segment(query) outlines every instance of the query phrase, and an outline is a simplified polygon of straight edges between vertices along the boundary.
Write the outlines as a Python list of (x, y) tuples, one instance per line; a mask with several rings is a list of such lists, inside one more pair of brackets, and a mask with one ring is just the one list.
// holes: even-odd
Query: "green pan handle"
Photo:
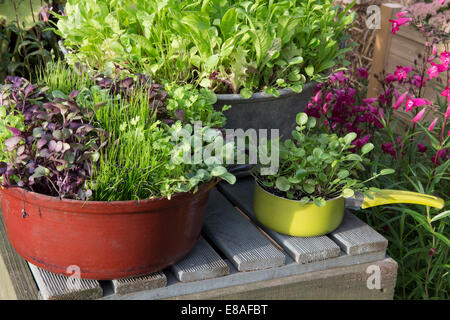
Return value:
[(370, 195), (372, 195), (373, 199), (369, 199), (366, 195), (364, 198), (363, 203), (361, 207), (363, 209), (376, 206), (394, 203), (409, 203), (425, 205), (442, 209), (444, 205), (444, 200), (438, 197), (430, 195), (414, 192), (409, 191), (397, 190), (384, 189), (377, 191), (370, 191)]

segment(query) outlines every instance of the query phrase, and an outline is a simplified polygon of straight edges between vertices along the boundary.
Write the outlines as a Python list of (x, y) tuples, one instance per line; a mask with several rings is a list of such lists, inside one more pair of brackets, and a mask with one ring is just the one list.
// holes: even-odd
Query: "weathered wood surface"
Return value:
[(230, 201), (240, 208), (273, 239), (298, 263), (307, 263), (339, 256), (340, 252), (339, 246), (326, 236), (312, 237), (307, 238), (301, 237), (295, 237), (279, 233), (269, 229), (262, 225), (255, 217), (253, 209), (253, 204), (254, 182), (253, 177), (239, 180), (239, 182), (232, 186), (224, 183), (219, 184), (219, 188)]
[(373, 57), (371, 70), (369, 70), (368, 90), (367, 97), (377, 97), (379, 94), (380, 86), (378, 81), (374, 76), (381, 73), (385, 67), (387, 54), (390, 48), (392, 39), (389, 19), (394, 18), (395, 14), (401, 10), (403, 6), (401, 4), (391, 3), (386, 4), (382, 4), (380, 12), (380, 29), (377, 30), (375, 44), (373, 52)]
[(285, 255), (280, 251), (252, 224), (229, 203), (224, 196), (214, 188), (210, 194), (204, 225), (204, 232), (227, 257), (236, 267), (240, 271), (250, 271), (276, 267), (281, 266), (285, 263)]
[[(368, 252), (373, 252), (385, 250), (387, 246), (387, 240), (374, 230), (351, 213), (346, 211), (342, 225), (338, 229), (326, 236), (305, 238), (301, 237), (291, 237), (280, 234), (262, 226), (262, 227), (271, 237), (279, 242), (296, 261), (301, 262), (310, 262), (319, 259), (325, 259), (335, 256), (339, 253), (339, 247), (349, 254), (355, 255)], [(237, 184), (232, 186), (224, 183), (219, 183), (219, 188), (230, 201), (240, 208), (257, 223), (253, 210), (253, 198), (254, 182), (253, 178), (241, 179)]]
[(389, 242), (385, 238), (350, 212), (346, 211), (344, 217), (342, 224), (334, 231), (329, 234), (329, 235), (347, 254), (354, 255), (370, 252), (385, 251)]
[(38, 291), (33, 277), (25, 260), (17, 254), (9, 242), (7, 236), (3, 221), (3, 217), (0, 212), (0, 300), (17, 300), (15, 299), (24, 300), (34, 300), (38, 299)]
[(217, 278), (200, 281), (182, 283), (170, 274), (166, 274), (168, 277), (168, 284), (166, 287), (153, 290), (148, 290), (121, 296), (112, 295), (104, 297), (103, 299), (121, 299), (128, 300), (139, 299), (148, 300), (170, 298), (188, 294), (197, 293), (207, 290), (212, 290), (225, 288), (236, 285), (244, 285), (256, 282), (278, 279), (295, 275), (305, 274), (310, 272), (321, 271), (335, 268), (344, 267), (371, 262), (379, 261), (386, 258), (385, 252), (375, 252), (352, 256), (342, 252), (339, 257), (303, 264), (297, 263), (289, 257), (286, 258), (286, 264), (280, 267), (253, 271), (249, 272), (239, 272), (232, 263), (229, 263), (230, 271), (229, 275)]
[(165, 287), (167, 283), (167, 278), (163, 272), (157, 272), (152, 274), (138, 277), (124, 278), (125, 279), (112, 280), (112, 284), (114, 293), (121, 295), (144, 290), (150, 290), (158, 288)]
[(39, 292), (43, 300), (82, 300), (97, 299), (103, 297), (103, 292), (99, 282), (95, 280), (91, 280), (71, 278), (64, 275), (55, 274), (42, 269), (30, 263), (28, 263), (35, 280), (39, 288)]
[[(392, 258), (387, 258), (382, 260), (368, 263), (330, 269), (263, 281), (255, 282), (243, 285), (239, 285), (213, 290), (173, 297), (172, 299), (204, 300), (208, 299), (225, 300), (332, 300), (389, 300), (393, 299), (397, 273), (397, 264)], [(381, 280), (381, 285), (379, 289), (375, 288), (371, 289), (367, 286), (368, 279), (371, 274), (369, 267), (373, 268), (373, 266), (379, 267)]]
[(208, 243), (203, 237), (200, 237), (195, 246), (188, 256), (171, 267), (172, 271), (179, 281), (186, 282), (202, 280), (224, 276), (229, 274), (229, 267), (219, 255)]

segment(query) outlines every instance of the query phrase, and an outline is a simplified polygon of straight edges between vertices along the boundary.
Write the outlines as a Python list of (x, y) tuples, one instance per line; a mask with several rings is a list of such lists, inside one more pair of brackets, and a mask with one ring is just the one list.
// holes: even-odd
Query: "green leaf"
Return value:
[(228, 172), (225, 173), (219, 176), (222, 179), (226, 181), (230, 184), (234, 184), (236, 181), (236, 177), (232, 174)]
[(383, 169), (380, 171), (380, 175), (388, 175), (393, 173), (396, 171), (393, 169)]
[(450, 210), (446, 210), (448, 211), (445, 211), (435, 216), (431, 219), (431, 222), (433, 222), (444, 218), (450, 216)]
[(314, 67), (312, 65), (308, 65), (305, 69), (305, 73), (309, 76), (311, 77), (314, 73)]
[(362, 154), (366, 154), (373, 150), (374, 149), (374, 145), (371, 143), (366, 143), (361, 149)]
[(322, 198), (314, 198), (313, 203), (318, 207), (324, 207), (326, 205), (326, 201)]
[(337, 175), (338, 178), (340, 179), (344, 179), (348, 177), (350, 173), (349, 172), (349, 171), (344, 169), (340, 171), (339, 171)]
[(248, 99), (252, 96), (253, 92), (249, 89), (245, 88), (242, 88), (240, 92), (240, 94), (244, 99)]
[(214, 167), (211, 171), (211, 175), (214, 176), (220, 176), (226, 173), (227, 171), (227, 169), (225, 167), (221, 166), (216, 166), (218, 167)]
[(50, 172), (50, 170), (49, 169), (42, 166), (38, 166), (35, 170), (32, 176), (31, 177), (35, 178), (39, 178), (45, 176), (47, 176)]
[(347, 189), (342, 190), (342, 196), (345, 198), (353, 197), (354, 195), (354, 190), (346, 188)]
[(300, 112), (302, 113), (298, 113), (296, 117), (296, 123), (299, 125), (305, 125), (308, 121), (308, 117), (306, 113)]
[(290, 184), (287, 178), (283, 177), (278, 177), (275, 184), (278, 189), (282, 191), (287, 191), (289, 190), (291, 185)]

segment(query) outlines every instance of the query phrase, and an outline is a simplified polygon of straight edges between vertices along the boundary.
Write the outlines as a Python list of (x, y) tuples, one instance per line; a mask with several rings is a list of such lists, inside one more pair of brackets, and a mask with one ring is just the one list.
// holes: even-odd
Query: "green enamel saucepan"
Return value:
[(323, 235), (333, 231), (341, 224), (344, 214), (344, 210), (346, 206), (365, 208), (394, 203), (412, 203), (430, 206), (438, 208), (442, 208), (444, 204), (444, 200), (440, 198), (430, 195), (407, 191), (385, 189), (371, 193), (372, 199), (359, 195), (351, 200), (340, 197), (326, 201), (326, 206), (319, 207), (312, 203), (305, 204), (295, 200), (286, 199), (272, 194), (268, 192), (255, 183), (255, 187), (253, 203), (256, 218), (265, 226), (280, 233), (296, 236), (306, 237)]

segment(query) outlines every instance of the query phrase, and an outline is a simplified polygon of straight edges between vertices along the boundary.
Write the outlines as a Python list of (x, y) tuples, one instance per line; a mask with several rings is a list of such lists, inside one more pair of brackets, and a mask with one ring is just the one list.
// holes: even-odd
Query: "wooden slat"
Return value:
[(329, 234), (329, 235), (347, 254), (356, 255), (371, 252), (382, 251), (386, 250), (388, 242), (385, 238), (350, 212), (346, 211), (343, 222), (339, 228)]
[(66, 275), (55, 274), (40, 268), (30, 263), (28, 263), (35, 280), (39, 288), (39, 293), (44, 300), (84, 300), (101, 298), (103, 295), (103, 291), (98, 281), (94, 280), (78, 279), (80, 280), (70, 279)]
[(147, 290), (129, 294), (124, 296), (114, 295), (105, 296), (103, 299), (122, 299), (127, 300), (140, 299), (144, 300), (151, 299), (155, 299), (176, 298), (180, 296), (194, 293), (223, 288), (254, 283), (264, 281), (269, 281), (272, 279), (277, 279), (281, 282), (283, 278), (293, 276), (336, 268), (345, 267), (366, 263), (379, 261), (386, 258), (385, 252), (374, 252), (358, 255), (348, 255), (341, 251), (341, 255), (337, 257), (305, 264), (300, 264), (295, 262), (288, 256), (286, 259), (286, 264), (280, 267), (248, 272), (240, 272), (234, 268), (234, 264), (230, 264), (230, 274), (226, 276), (212, 279), (184, 283), (177, 280), (174, 275), (168, 274), (168, 286), (152, 290)]
[(182, 260), (171, 267), (172, 271), (179, 281), (184, 282), (196, 281), (201, 280), (220, 277), (229, 274), (229, 267), (208, 243), (203, 237), (200, 237), (192, 251)]
[(235, 185), (231, 185), (224, 183), (219, 184), (219, 188), (226, 196), (233, 203), (240, 208), (256, 223), (266, 232), (279, 244), (283, 247), (290, 256), (298, 263), (307, 263), (326, 259), (339, 256), (340, 252), (340, 247), (326, 236), (312, 237), (295, 237), (279, 233), (269, 229), (258, 222), (254, 215), (253, 205), (254, 182), (253, 178), (239, 180)]
[(26, 261), (16, 252), (9, 242), (4, 225), (2, 214), (0, 214), (0, 300), (6, 299), (10, 300), (34, 300), (38, 299), (38, 290), (32, 275)]
[(223, 195), (214, 188), (210, 194), (204, 225), (204, 231), (207, 235), (214, 243), (232, 262), (239, 271), (249, 271), (276, 267), (284, 265), (286, 256), (280, 251), (249, 221), (233, 207), (229, 201), (225, 199)]
[(144, 290), (149, 290), (158, 288), (165, 287), (167, 283), (167, 278), (163, 272), (157, 272), (152, 274), (136, 277), (112, 280), (112, 282), (114, 293), (121, 295)]
[(373, 58), (371, 70), (369, 72), (369, 78), (367, 96), (369, 98), (378, 96), (380, 87), (379, 83), (375, 76), (382, 72), (385, 67), (386, 61), (386, 57), (390, 47), (392, 39), (390, 19), (394, 17), (395, 13), (399, 12), (403, 6), (401, 4), (391, 3), (381, 4), (380, 19), (381, 28), (377, 30), (375, 44), (373, 54)]

